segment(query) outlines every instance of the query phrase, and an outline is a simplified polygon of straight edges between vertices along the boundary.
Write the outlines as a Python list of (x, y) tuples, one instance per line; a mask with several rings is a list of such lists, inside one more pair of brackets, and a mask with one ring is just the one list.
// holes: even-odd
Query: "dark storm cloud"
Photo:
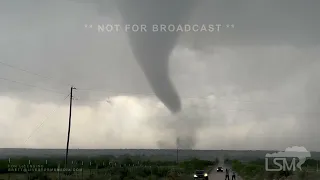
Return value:
[[(159, 98), (171, 111), (175, 113), (181, 110), (181, 101), (178, 93), (169, 76), (169, 58), (172, 51), (175, 46), (179, 36), (179, 32), (156, 32), (149, 29), (145, 32), (142, 31), (138, 32), (128, 31), (132, 51), (134, 52), (135, 57), (147, 78), (154, 92)], [(144, 25), (149, 28), (156, 24), (171, 24), (175, 26), (188, 23), (191, 12), (195, 4), (193, 0), (187, 0), (182, 3), (179, 0), (174, 2), (169, 0), (158, 1), (156, 0), (147, 0), (129, 1), (123, 0), (118, 2), (118, 7), (124, 20), (125, 24), (131, 24)]]
[[(124, 89), (128, 92), (141, 92), (150, 91), (134, 59), (130, 53), (130, 48), (124, 34), (120, 33), (99, 33), (84, 28), (83, 24), (105, 24), (110, 23), (110, 18), (116, 19), (111, 23), (120, 23), (121, 16), (117, 11), (116, 4), (112, 1), (45, 1), (39, 2), (31, 1), (1, 1), (1, 23), (6, 25), (1, 30), (1, 52), (1, 60), (34, 71), (46, 76), (55, 77), (55, 82), (19, 72), (1, 66), (1, 75), (18, 81), (22, 81), (66, 92), (68, 87), (60, 85), (69, 83), (88, 89), (109, 89), (120, 91)], [(187, 46), (197, 43), (199, 49), (213, 45), (231, 47), (235, 45), (241, 46), (274, 45), (287, 45), (297, 47), (304, 47), (319, 44), (319, 15), (317, 9), (319, 2), (310, 0), (304, 2), (296, 0), (292, 1), (259, 1), (247, 0), (234, 2), (230, 1), (210, 1), (198, 1), (190, 16), (189, 24), (235, 24), (234, 29), (222, 29), (218, 32), (210, 33), (181, 33), (182, 37), (179, 42)], [(310, 62), (307, 58), (303, 61), (294, 61), (294, 67), (288, 65), (292, 60), (281, 59), (275, 54), (273, 60), (265, 60), (270, 54), (258, 56), (264, 53), (263, 49), (259, 52), (251, 52), (247, 54), (239, 53), (240, 60), (233, 62), (214, 62), (214, 59), (209, 62), (213, 69), (222, 66), (232, 66), (228, 69), (229, 79), (250, 91), (252, 87), (263, 89), (269, 85), (277, 85), (293, 73)], [(138, 18), (139, 13), (147, 14), (142, 9), (150, 9), (147, 20), (152, 23), (153, 18), (157, 21), (165, 21), (172, 22), (175, 18), (158, 19), (151, 3), (141, 5), (141, 0), (129, 2), (134, 5), (132, 13), (128, 7), (126, 13)], [(190, 8), (183, 0), (178, 0), (171, 7), (177, 6), (177, 14), (182, 14)], [(257, 83), (270, 75), (276, 77), (267, 84)], [(160, 42), (166, 40), (161, 36), (154, 35), (155, 41)], [(161, 2), (163, 7), (171, 5), (165, 2)], [(156, 49), (156, 44), (147, 48)], [(242, 74), (234, 74), (235, 69)], [(270, 72), (269, 69), (276, 70), (276, 73)], [(260, 73), (253, 78), (251, 74)], [(172, 18), (175, 12), (171, 10)], [(249, 81), (252, 86), (247, 86)]]
[[(296, 134), (288, 139), (315, 143), (311, 137), (315, 137), (319, 123), (312, 114), (296, 114), (297, 110), (293, 110), (293, 104), (306, 104), (299, 111), (319, 111), (319, 60), (318, 49), (320, 38), (319, 32), (320, 24), (319, 0), (285, 0), (281, 1), (271, 0), (243, 0), (239, 1), (221, 0), (197, 1), (195, 8), (191, 10), (189, 24), (234, 24), (234, 28), (221, 28), (219, 32), (206, 32), (182, 33), (176, 46), (199, 50), (198, 54), (193, 57), (185, 57), (185, 61), (178, 63), (172, 62), (172, 66), (168, 70), (171, 74), (179, 93), (204, 91), (205, 86), (218, 87), (231, 86), (238, 90), (236, 95), (261, 92), (265, 101), (261, 105), (256, 103), (250, 107), (256, 115), (256, 121), (268, 120), (278, 115), (272, 105), (265, 106), (267, 100), (274, 101), (284, 101), (283, 106), (289, 108), (288, 113), (297, 120)], [(70, 83), (79, 88), (75, 95), (82, 100), (94, 99), (98, 100), (114, 94), (102, 90), (107, 89), (117, 92), (150, 92), (151, 90), (131, 51), (128, 41), (124, 33), (99, 33), (91, 29), (85, 29), (84, 24), (95, 24), (121, 23), (121, 15), (117, 11), (116, 4), (111, 1), (91, 1), (87, 3), (76, 1), (34, 1), (28, 0), (22, 1), (6, 0), (0, 2), (0, 23), (5, 25), (0, 30), (0, 60), (54, 78), (49, 80), (0, 65), (0, 76), (13, 80), (20, 81), (46, 88), (68, 93)], [(39, 99), (48, 101), (52, 97), (46, 97), (47, 91), (35, 91), (31, 88), (9, 82), (5, 83), (1, 81), (0, 90), (3, 96), (8, 94), (33, 101)], [(151, 23), (153, 18), (157, 20), (156, 11), (145, 4), (138, 6), (138, 2), (131, 13), (128, 8), (125, 13), (137, 16), (145, 10), (150, 10), (147, 20)], [(194, 68), (188, 63), (200, 61), (206, 69), (200, 69), (186, 80), (182, 82), (180, 76), (177, 72), (190, 73), (189, 69)], [(174, 46), (174, 37), (166, 42), (163, 36), (152, 36), (147, 34), (153, 41), (169, 45)], [(182, 0), (178, 0), (176, 5), (177, 13), (181, 13), (186, 5)], [(195, 125), (181, 120), (175, 126), (189, 128)], [(148, 44), (149, 52), (143, 56), (149, 56), (159, 44)], [(207, 57), (206, 49), (213, 45), (214, 54)], [(163, 86), (155, 76), (152, 82), (154, 86)], [(265, 144), (270, 144), (275, 138), (269, 138)], [(161, 59), (168, 58), (169, 49)], [(199, 128), (195, 126), (190, 132), (197, 132)], [(201, 79), (206, 79), (205, 85), (200, 83)], [(173, 144), (176, 138), (181, 135), (173, 135)], [(167, 76), (161, 82), (169, 81)], [(133, 5), (137, 1), (133, 0), (129, 2)], [(165, 127), (173, 124), (165, 122)], [(167, 17), (169, 22), (175, 19)], [(224, 121), (226, 117), (221, 117), (220, 121)], [(174, 97), (169, 99), (176, 102)], [(229, 50), (220, 50), (224, 47)], [(213, 119), (205, 117), (208, 121)], [(155, 68), (155, 64), (149, 66)], [(177, 5), (180, 1), (181, 6)]]

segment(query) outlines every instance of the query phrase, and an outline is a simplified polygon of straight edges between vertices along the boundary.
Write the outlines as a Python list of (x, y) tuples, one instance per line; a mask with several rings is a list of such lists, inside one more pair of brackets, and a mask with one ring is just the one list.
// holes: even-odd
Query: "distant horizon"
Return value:
[[(112, 148), (108, 149), (94, 148), (96, 149), (88, 148), (69, 148), (69, 150), (178, 150), (175, 148), (138, 148)], [(259, 149), (223, 149), (178, 149), (181, 150), (187, 150), (204, 151), (285, 151), (283, 150), (277, 150)], [(0, 148), (0, 150), (3, 149), (23, 149), (28, 150), (26, 149), (33, 150), (65, 150), (67, 149), (59, 148)], [(312, 150), (309, 152), (315, 152), (320, 153), (320, 151), (312, 151)]]

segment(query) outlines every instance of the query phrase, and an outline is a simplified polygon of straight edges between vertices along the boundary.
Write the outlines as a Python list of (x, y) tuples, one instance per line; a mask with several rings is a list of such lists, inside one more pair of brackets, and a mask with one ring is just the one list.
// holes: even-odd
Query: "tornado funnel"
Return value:
[[(144, 73), (151, 87), (156, 95), (165, 105), (173, 113), (181, 111), (181, 101), (178, 93), (169, 76), (169, 63), (168, 61), (171, 53), (179, 37), (179, 32), (167, 31), (167, 28), (161, 30), (161, 27), (167, 26), (176, 27), (180, 24), (187, 24), (194, 2), (193, 0), (174, 0), (176, 1), (168, 0), (117, 0), (117, 5), (123, 19), (124, 28), (127, 33), (132, 51), (137, 61)], [(137, 25), (139, 29), (133, 29), (133, 27)]]

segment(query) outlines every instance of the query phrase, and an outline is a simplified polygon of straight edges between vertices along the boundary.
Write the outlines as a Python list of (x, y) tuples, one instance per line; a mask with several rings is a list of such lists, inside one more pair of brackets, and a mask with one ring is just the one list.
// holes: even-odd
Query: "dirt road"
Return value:
[[(225, 171), (223, 172), (217, 172), (215, 167), (209, 175), (209, 180), (225, 180)], [(231, 167), (226, 166), (224, 163), (224, 159), (222, 158), (220, 158), (220, 162), (218, 166), (216, 167), (223, 167), (224, 171), (227, 167), (228, 169)], [(236, 180), (244, 180), (240, 177), (236, 177)], [(230, 180), (231, 180), (231, 172), (230, 174)]]

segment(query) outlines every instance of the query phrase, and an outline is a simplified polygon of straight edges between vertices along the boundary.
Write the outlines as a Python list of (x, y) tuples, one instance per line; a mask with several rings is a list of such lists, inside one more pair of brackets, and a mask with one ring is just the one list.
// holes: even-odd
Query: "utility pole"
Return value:
[(178, 165), (179, 162), (179, 149), (177, 145), (177, 149), (176, 152), (177, 150), (176, 155), (176, 159)]
[(72, 107), (73, 94), (73, 90), (76, 89), (75, 87), (71, 86), (70, 91), (70, 100), (69, 115), (69, 121), (68, 128), (67, 143), (66, 151), (65, 164), (65, 168), (67, 168), (68, 163), (68, 159), (69, 145), (70, 135), (71, 123)]

